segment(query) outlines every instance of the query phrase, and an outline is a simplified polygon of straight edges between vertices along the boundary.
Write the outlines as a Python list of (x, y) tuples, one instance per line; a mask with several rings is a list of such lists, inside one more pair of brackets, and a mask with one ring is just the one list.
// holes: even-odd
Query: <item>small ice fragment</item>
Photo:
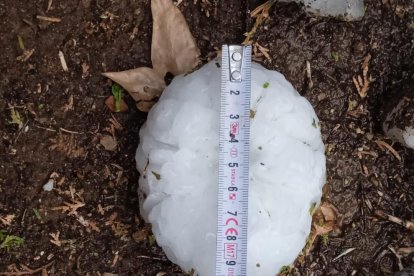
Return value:
[(49, 179), (45, 185), (43, 186), (43, 190), (48, 192), (52, 191), (55, 183), (55, 180), (53, 179)]

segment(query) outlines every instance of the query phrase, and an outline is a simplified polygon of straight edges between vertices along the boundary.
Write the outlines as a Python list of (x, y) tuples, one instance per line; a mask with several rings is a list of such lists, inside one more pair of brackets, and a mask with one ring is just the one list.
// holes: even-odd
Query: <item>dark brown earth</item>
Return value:
[[(16, 215), (10, 226), (0, 222), (0, 231), (24, 238), (24, 242), (19, 248), (0, 249), (0, 273), (10, 271), (13, 264), (22, 269), (24, 264), (34, 270), (51, 263), (45, 275), (104, 275), (108, 273), (125, 275), (184, 275), (177, 266), (170, 263), (151, 237), (147, 237), (145, 224), (139, 216), (136, 192), (138, 175), (135, 169), (134, 156), (138, 142), (138, 131), (146, 116), (135, 109), (131, 98), (125, 97), (130, 108), (126, 112), (112, 114), (104, 104), (105, 98), (111, 94), (111, 83), (99, 74), (105, 71), (117, 71), (143, 66), (150, 66), (151, 21), (150, 0), (82, 0), (54, 1), (47, 12), (48, 1), (1, 0), (0, 5), (0, 135), (0, 217)], [(405, 220), (414, 219), (414, 152), (384, 138), (380, 127), (386, 103), (399, 97), (400, 89), (413, 79), (414, 3), (409, 0), (366, 0), (366, 15), (362, 21), (351, 23), (306, 15), (298, 4), (277, 4), (271, 9), (270, 16), (258, 30), (252, 40), (269, 49), (270, 60), (264, 59), (265, 67), (281, 71), (303, 95), (311, 101), (322, 123), (323, 137), (327, 150), (328, 175), (324, 199), (334, 205), (342, 216), (339, 230), (331, 233), (328, 241), (317, 240), (314, 249), (291, 270), (293, 275), (389, 275), (399, 270), (399, 260), (391, 250), (414, 246), (413, 231), (374, 215), (379, 210)], [(224, 43), (240, 43), (254, 22), (249, 17), (249, 10), (263, 2), (233, 0), (217, 2), (185, 0), (179, 5), (201, 50), (203, 63)], [(361, 99), (351, 78), (362, 73), (361, 64), (369, 53), (372, 57), (368, 73), (374, 78), (366, 98)], [(106, 151), (100, 143), (101, 137), (112, 133), (117, 138), (116, 151)], [(52, 209), (75, 201), (86, 204), (71, 214)], [(24, 53), (18, 42), (18, 35), (23, 39), (25, 50), (35, 49), (28, 61), (15, 60)], [(58, 174), (54, 191), (45, 192), (42, 188), (53, 172)], [(402, 255), (400, 265), (406, 267), (414, 264), (414, 253)], [(12, 109), (21, 115), (22, 127), (10, 123)], [(393, 146), (398, 156), (380, 147), (376, 141), (384, 141)], [(36, 19), (37, 15), (62, 18), (58, 24)], [(69, 70), (64, 73), (58, 55), (59, 50), (64, 54)], [(307, 60), (311, 66), (313, 88), (305, 72)], [(356, 248), (353, 252), (335, 261), (335, 257), (348, 248)], [(60, 246), (49, 242), (58, 231)], [(113, 117), (122, 127), (111, 131)], [(87, 221), (84, 226), (78, 221), (82, 218)]]

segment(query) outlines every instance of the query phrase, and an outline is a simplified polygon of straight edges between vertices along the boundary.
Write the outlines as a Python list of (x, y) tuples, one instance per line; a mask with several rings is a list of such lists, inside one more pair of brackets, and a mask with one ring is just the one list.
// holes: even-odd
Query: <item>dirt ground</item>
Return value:
[[(21, 246), (0, 250), (0, 275), (24, 275), (11, 272), (17, 269), (39, 275), (185, 275), (178, 267), (169, 262), (148, 231), (148, 226), (140, 219), (136, 192), (138, 176), (134, 161), (140, 125), (145, 121), (146, 114), (137, 111), (132, 100), (127, 95), (128, 111), (121, 113), (111, 113), (103, 102), (111, 93), (111, 84), (100, 72), (122, 70), (151, 65), (150, 54), (152, 23), (149, 0), (80, 0), (56, 1), (39, 0), (35, 1), (1, 0), (0, 5), (0, 132), (0, 218), (15, 217), (9, 221), (0, 221), (0, 231), (25, 239)], [(362, 21), (349, 23), (327, 18), (318, 18), (305, 14), (299, 5), (279, 3), (272, 8), (269, 17), (257, 31), (253, 40), (269, 50), (269, 58), (262, 58), (266, 67), (278, 70), (312, 103), (322, 123), (323, 138), (327, 149), (328, 176), (324, 199), (334, 205), (341, 215), (340, 225), (324, 240), (318, 239), (311, 253), (297, 261), (291, 273), (295, 275), (391, 275), (400, 268), (414, 264), (414, 253), (403, 253), (402, 248), (414, 247), (414, 232), (376, 215), (377, 210), (405, 220), (414, 219), (414, 152), (390, 141), (383, 136), (380, 126), (387, 103), (397, 97), (413, 78), (414, 5), (411, 0), (366, 0), (366, 15)], [(254, 22), (248, 12), (264, 1), (203, 1), (183, 0), (180, 7), (200, 48), (203, 63), (224, 43), (241, 43)], [(366, 77), (372, 76), (367, 98), (361, 98), (351, 78), (364, 73), (360, 66), (368, 55), (372, 56)], [(106, 150), (100, 143), (103, 136), (116, 137), (117, 144), (115, 150)], [(56, 181), (53, 191), (44, 191), (43, 186), (51, 177)], [(36, 16), (59, 17), (60, 22), (44, 21)], [(307, 60), (311, 66), (312, 86), (305, 72)], [(68, 68), (66, 73), (62, 68), (59, 51), (64, 55)], [(352, 252), (334, 261), (344, 250), (353, 248)], [(383, 141), (395, 149), (394, 154), (384, 146)]]

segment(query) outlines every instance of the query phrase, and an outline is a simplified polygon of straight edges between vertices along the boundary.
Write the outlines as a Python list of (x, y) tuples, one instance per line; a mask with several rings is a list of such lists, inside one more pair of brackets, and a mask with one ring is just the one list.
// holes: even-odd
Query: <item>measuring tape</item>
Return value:
[(217, 236), (216, 257), (216, 276), (245, 276), (247, 271), (248, 211), (249, 163), (250, 109), (251, 79), (251, 46), (223, 45), (222, 49), (221, 96), (219, 143), (219, 165), (218, 198)]

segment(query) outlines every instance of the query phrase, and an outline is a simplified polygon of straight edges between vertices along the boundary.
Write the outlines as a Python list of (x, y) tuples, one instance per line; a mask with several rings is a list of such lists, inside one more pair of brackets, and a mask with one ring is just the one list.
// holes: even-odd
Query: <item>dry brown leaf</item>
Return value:
[(161, 93), (165, 87), (165, 83), (163, 77), (154, 70), (150, 68), (146, 67), (139, 68), (118, 72), (111, 72), (103, 73), (103, 75), (111, 79), (120, 85), (126, 90), (127, 90), (135, 101), (146, 100), (144, 101), (149, 101), (161, 95)]
[(341, 216), (338, 211), (336, 207), (331, 204), (327, 202), (323, 202), (319, 207), (314, 213), (312, 219), (312, 229), (307, 241), (307, 243), (303, 251), (303, 254), (306, 255), (310, 252), (317, 237), (327, 235), (331, 232), (338, 228), (339, 221)]
[(68, 212), (68, 215), (77, 215), (77, 209), (81, 208), (81, 207), (85, 206), (85, 204), (81, 202), (76, 200), (72, 200), (72, 203), (66, 202), (64, 202), (64, 204), (65, 205), (52, 208), (50, 209), (52, 210), (56, 210), (56, 211), (60, 210), (63, 213)]
[(62, 243), (60, 239), (59, 240), (60, 232), (61, 231), (57, 231), (56, 235), (55, 233), (50, 233), (49, 235), (53, 238), (49, 241), (52, 243), (59, 247), (60, 247)]
[(88, 77), (89, 73), (89, 70), (90, 66), (88, 64), (84, 63), (82, 63), (82, 78), (84, 78)]
[(89, 220), (88, 223), (89, 223), (89, 227), (94, 231), (98, 232), (98, 233), (100, 232), (100, 228), (98, 227), (96, 222), (94, 221)]
[(137, 107), (140, 111), (144, 112), (148, 112), (156, 102), (157, 101), (141, 101), (137, 103)]
[(10, 226), (12, 223), (15, 217), (15, 215), (7, 215), (3, 217), (0, 216), (0, 221), (6, 226)]
[(111, 72), (103, 73), (103, 75), (111, 79), (119, 84), (130, 93), (133, 98), (137, 103), (137, 108), (142, 111), (146, 112), (150, 109), (161, 94), (165, 87), (164, 77), (168, 71), (174, 75), (184, 74), (190, 72), (199, 62), (199, 56), (200, 52), (185, 20), (179, 9), (175, 6), (171, 0), (151, 0), (151, 7), (153, 18), (153, 27), (151, 57), (154, 69), (143, 67), (120, 72)]
[(132, 238), (133, 238), (135, 242), (139, 242), (143, 241), (147, 239), (150, 233), (150, 227), (146, 226), (144, 228), (140, 230), (135, 232), (132, 234)]
[(85, 155), (85, 151), (84, 148), (83, 148), (78, 145), (78, 141), (75, 138), (73, 134), (69, 135), (65, 135), (59, 132), (57, 136), (54, 138), (49, 139), (52, 143), (52, 145), (48, 148), (51, 150), (55, 150), (63, 153), (67, 155), (68, 157), (73, 158), (81, 157), (81, 156)]
[(337, 210), (332, 204), (325, 202), (323, 202), (319, 208), (323, 215), (325, 221), (327, 222), (331, 222), (336, 220), (338, 211)]
[(333, 230), (334, 224), (333, 222), (329, 222), (321, 225), (319, 225), (316, 223), (313, 225), (315, 230), (314, 234), (317, 236), (322, 235), (328, 234), (329, 233)]
[(115, 151), (117, 148), (117, 143), (116, 139), (112, 136), (108, 135), (103, 135), (100, 139), (100, 144), (106, 149), (104, 150), (111, 151)]
[(151, 0), (151, 7), (153, 18), (153, 30), (151, 56), (153, 67), (162, 77), (168, 72), (177, 75), (189, 72), (198, 64), (200, 52), (192, 35), (185, 19), (178, 8), (173, 4), (171, 0)]

